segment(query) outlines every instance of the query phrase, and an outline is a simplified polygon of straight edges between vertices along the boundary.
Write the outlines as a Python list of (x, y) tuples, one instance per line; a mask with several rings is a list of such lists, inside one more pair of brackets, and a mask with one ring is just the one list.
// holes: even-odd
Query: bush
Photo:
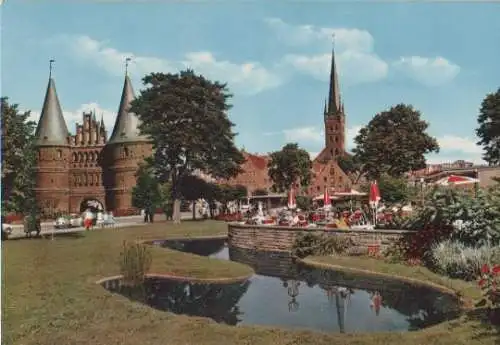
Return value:
[(470, 281), (476, 278), (481, 272), (481, 267), (485, 262), (489, 262), (493, 255), (493, 253), (498, 249), (485, 246), (475, 248), (473, 247), (469, 247), (459, 242), (451, 240), (446, 240), (432, 247), (432, 265), (441, 273), (453, 278), (458, 278)]
[(302, 234), (297, 238), (292, 247), (292, 255), (299, 258), (303, 258), (312, 255), (321, 255), (344, 254), (348, 252), (354, 245), (354, 241), (349, 237), (338, 235), (332, 235), (328, 236), (324, 235), (318, 235), (311, 233), (305, 233), (307, 234)]
[(123, 281), (125, 285), (134, 286), (141, 285), (144, 281), (146, 275), (151, 267), (152, 257), (149, 247), (143, 244), (132, 242), (124, 241), (122, 251), (120, 255), (120, 271), (123, 276)]

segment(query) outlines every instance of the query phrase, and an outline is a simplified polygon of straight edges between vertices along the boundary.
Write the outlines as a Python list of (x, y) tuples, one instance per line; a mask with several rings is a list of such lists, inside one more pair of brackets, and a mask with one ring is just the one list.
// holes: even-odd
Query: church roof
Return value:
[(69, 132), (66, 125), (59, 100), (57, 94), (54, 79), (50, 77), (48, 84), (40, 118), (36, 129), (35, 136), (36, 139), (35, 144), (38, 146), (69, 146), (68, 140)]
[(111, 136), (107, 143), (110, 144), (132, 142), (149, 141), (147, 137), (140, 134), (139, 127), (140, 123), (141, 123), (137, 115), (129, 111), (131, 103), (135, 98), (130, 78), (126, 74), (125, 78), (121, 99), (117, 116)]

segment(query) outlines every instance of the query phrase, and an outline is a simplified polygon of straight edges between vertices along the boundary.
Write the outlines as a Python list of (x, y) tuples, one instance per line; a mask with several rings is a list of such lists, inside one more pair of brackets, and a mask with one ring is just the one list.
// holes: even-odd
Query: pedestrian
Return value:
[(93, 220), (93, 216), (89, 209), (87, 209), (84, 215), (84, 226), (86, 231), (90, 230), (90, 229), (92, 226)]

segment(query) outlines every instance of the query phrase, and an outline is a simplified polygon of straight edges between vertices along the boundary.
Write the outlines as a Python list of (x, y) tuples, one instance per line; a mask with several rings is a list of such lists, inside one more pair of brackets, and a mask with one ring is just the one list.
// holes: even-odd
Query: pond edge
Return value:
[(469, 298), (465, 298), (461, 296), (459, 291), (453, 289), (437, 283), (399, 275), (392, 274), (369, 270), (345, 266), (321, 262), (306, 258), (296, 258), (297, 262), (301, 263), (308, 266), (326, 269), (344, 271), (349, 271), (361, 273), (368, 275), (385, 277), (388, 278), (429, 287), (444, 293), (458, 297), (463, 310), (470, 310), (474, 309), (473, 300)]
[[(172, 280), (185, 282), (200, 283), (208, 283), (231, 284), (245, 281), (251, 278), (256, 273), (250, 266), (246, 265), (251, 269), (251, 273), (247, 275), (237, 277), (225, 278), (200, 278), (185, 276), (181, 276), (170, 273), (147, 273), (145, 278), (155, 278)], [(151, 245), (157, 241), (165, 241), (208, 240), (227, 239), (227, 235), (215, 235), (213, 236), (200, 236), (180, 237), (157, 239), (141, 239), (136, 241), (136, 243)], [(99, 279), (94, 283), (101, 285), (108, 281), (123, 279), (123, 275), (116, 275)], [(179, 252), (177, 250), (170, 249)], [(189, 255), (195, 255), (194, 253)]]

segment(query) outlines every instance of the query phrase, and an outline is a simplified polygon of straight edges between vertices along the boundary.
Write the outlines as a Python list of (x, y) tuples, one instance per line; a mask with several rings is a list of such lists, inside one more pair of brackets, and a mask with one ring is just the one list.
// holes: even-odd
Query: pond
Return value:
[(175, 281), (163, 279), (148, 279), (142, 287), (133, 289), (124, 287), (117, 281), (104, 283), (105, 288), (160, 310), (181, 314), (211, 318), (217, 322), (232, 325), (261, 325), (332, 332), (350, 332), (409, 331), (421, 329), (457, 317), (460, 312), (459, 302), (456, 297), (442, 293), (423, 285), (418, 286), (388, 278), (313, 268), (297, 264), (285, 253), (258, 252), (227, 247), (224, 240), (192, 240), (188, 241), (163, 241), (154, 244), (173, 249), (225, 260), (231, 260), (252, 266), (256, 273), (247, 281), (229, 284), (205, 284)]

